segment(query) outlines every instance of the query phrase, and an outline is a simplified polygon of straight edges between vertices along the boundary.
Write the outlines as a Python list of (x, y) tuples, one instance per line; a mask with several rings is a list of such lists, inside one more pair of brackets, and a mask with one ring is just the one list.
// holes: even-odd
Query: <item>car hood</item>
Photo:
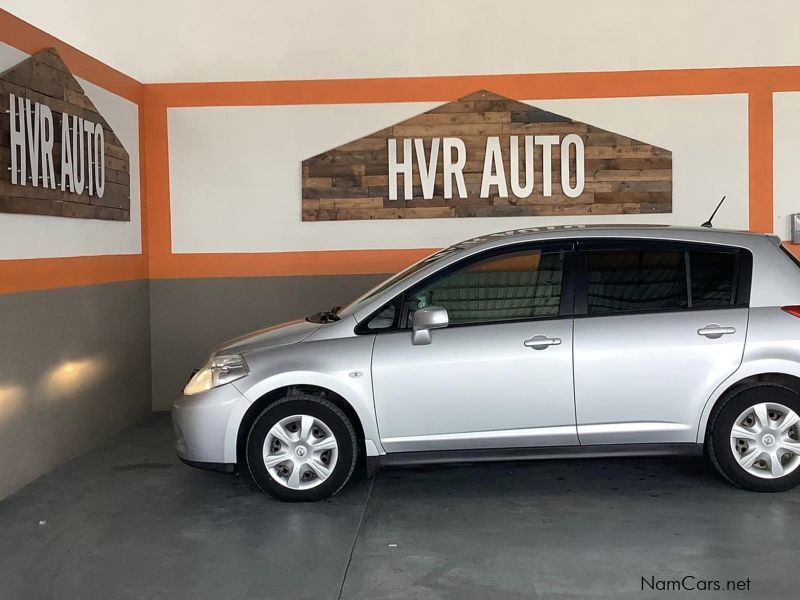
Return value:
[(231, 354), (236, 353), (241, 354), (300, 342), (322, 326), (318, 324), (303, 320), (289, 322), (259, 330), (224, 343), (214, 354)]

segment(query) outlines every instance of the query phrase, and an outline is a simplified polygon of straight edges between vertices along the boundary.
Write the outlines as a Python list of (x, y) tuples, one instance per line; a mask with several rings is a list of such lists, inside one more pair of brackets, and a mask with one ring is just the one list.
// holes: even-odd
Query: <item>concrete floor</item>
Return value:
[[(171, 425), (166, 415), (156, 415), (0, 502), (0, 596), (3, 600), (254, 599), (486, 599), (606, 597), (631, 598), (657, 594), (642, 587), (642, 577), (669, 580), (691, 575), (701, 579), (751, 579), (749, 597), (794, 597), (797, 587), (795, 576), (800, 559), (800, 490), (778, 495), (760, 495), (737, 490), (723, 483), (707, 466), (685, 458), (558, 461), (385, 470), (375, 481), (357, 481), (330, 501), (316, 504), (282, 504), (258, 493), (245, 478), (194, 470), (180, 464), (173, 454)], [(697, 592), (667, 594), (671, 597), (697, 597)]]

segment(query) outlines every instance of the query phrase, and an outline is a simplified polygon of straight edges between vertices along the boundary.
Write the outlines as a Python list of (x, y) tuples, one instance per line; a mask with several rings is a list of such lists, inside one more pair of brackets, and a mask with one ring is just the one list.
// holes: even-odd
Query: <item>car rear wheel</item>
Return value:
[(357, 460), (357, 438), (354, 428), (344, 413), (330, 401), (306, 393), (294, 392), (268, 406), (254, 422), (247, 440), (246, 453), (247, 465), (254, 480), (261, 490), (280, 500), (291, 501), (313, 501), (325, 499), (337, 493), (350, 479)]
[(781, 492), (792, 488), (800, 483), (800, 395), (792, 389), (775, 384), (761, 383), (739, 389), (726, 398), (712, 416), (709, 428), (709, 455), (716, 468), (730, 481), (739, 487), (760, 492)]

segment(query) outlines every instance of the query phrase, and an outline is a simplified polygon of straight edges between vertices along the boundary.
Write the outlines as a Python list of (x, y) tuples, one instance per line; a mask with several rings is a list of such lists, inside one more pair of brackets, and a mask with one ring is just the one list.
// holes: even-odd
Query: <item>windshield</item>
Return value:
[(390, 277), (379, 284), (351, 303), (345, 306), (339, 313), (352, 313), (360, 306), (386, 290), (390, 287), (413, 275), (437, 261), (460, 249), (456, 246), (451, 246), (428, 256), (413, 264), (397, 274)]

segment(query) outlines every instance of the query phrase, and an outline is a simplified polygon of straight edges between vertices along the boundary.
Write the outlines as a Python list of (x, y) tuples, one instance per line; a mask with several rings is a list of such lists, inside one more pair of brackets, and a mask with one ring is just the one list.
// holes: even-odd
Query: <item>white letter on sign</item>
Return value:
[(53, 157), (54, 133), (54, 124), (51, 109), (45, 105), (37, 103), (40, 120), (41, 150), (42, 186), (55, 189), (56, 185)]
[(87, 190), (87, 195), (91, 196), (91, 195), (95, 194), (94, 179), (94, 162), (95, 158), (92, 153), (94, 136), (94, 122), (84, 119), (82, 133), (85, 133), (86, 143)]
[[(38, 187), (39, 183), (39, 167), (40, 133), (41, 127), (39, 115), (40, 109), (39, 103), (34, 103), (32, 107), (30, 99), (25, 99), (25, 120), (27, 133), (28, 155), (30, 157), (31, 177), (31, 182), (34, 187)], [(45, 184), (44, 177), (45, 173), (43, 168), (43, 187)]]
[(440, 138), (432, 138), (429, 162), (426, 164), (423, 140), (420, 138), (415, 138), (414, 142), (418, 167), (419, 171), (424, 199), (432, 199), (433, 197), (435, 179), (438, 161), (439, 146)]
[(61, 191), (74, 191), (73, 174), (72, 148), (69, 130), (69, 115), (62, 113), (62, 131), (61, 138), (62, 142), (61, 163), (61, 174), (60, 187)]
[[(444, 199), (452, 199), (452, 178), (455, 177), (458, 190), (459, 198), (467, 198), (466, 186), (463, 174), (463, 169), (466, 163), (466, 148), (462, 139), (447, 137), (443, 139), (443, 169), (444, 191)], [(452, 155), (452, 150), (456, 150), (457, 157), (455, 162), (453, 162)]]
[(96, 194), (98, 198), (102, 198), (104, 193), (105, 183), (105, 170), (104, 157), (105, 153), (104, 142), (104, 132), (101, 124), (97, 123), (94, 130), (95, 164), (94, 162)]
[(78, 194), (82, 194), (84, 190), (86, 157), (84, 151), (83, 119), (73, 115), (72, 120), (72, 147), (73, 169), (73, 191)]
[(535, 136), (535, 145), (541, 145), (543, 149), (542, 153), (543, 165), (542, 169), (543, 183), (543, 196), (548, 197), (552, 196), (552, 170), (551, 166), (552, 158), (552, 146), (557, 145), (559, 141), (558, 135), (542, 135), (540, 136)]
[(519, 198), (526, 198), (530, 196), (533, 191), (534, 183), (534, 177), (533, 136), (528, 135), (524, 136), (525, 148), (525, 185), (521, 186), (519, 182), (519, 149), (517, 136), (510, 136), (510, 148), (511, 188), (514, 195)]
[(403, 140), (403, 162), (398, 164), (397, 155), (396, 139), (388, 139), (389, 195), (389, 200), (397, 200), (397, 175), (402, 172), (403, 178), (404, 196), (405, 200), (411, 200), (413, 192), (412, 185), (412, 146), (411, 139), (407, 139)]
[[(570, 134), (564, 137), (561, 146), (561, 183), (562, 189), (565, 195), (571, 198), (577, 198), (583, 192), (585, 176), (584, 153), (584, 144), (582, 138), (575, 134)], [(570, 186), (569, 162), (571, 145), (575, 145), (576, 171), (576, 183), (574, 188)]]
[(487, 138), (483, 171), (482, 177), (480, 198), (489, 198), (489, 189), (491, 185), (496, 185), (498, 189), (498, 196), (505, 198), (508, 196), (508, 192), (501, 152), (499, 136), (492, 136)]
[(25, 142), (25, 105), (23, 97), (18, 98), (13, 94), (9, 94), (10, 120), (10, 140), (11, 162), (11, 180), (12, 184), (26, 185), (27, 177), (27, 156)]

